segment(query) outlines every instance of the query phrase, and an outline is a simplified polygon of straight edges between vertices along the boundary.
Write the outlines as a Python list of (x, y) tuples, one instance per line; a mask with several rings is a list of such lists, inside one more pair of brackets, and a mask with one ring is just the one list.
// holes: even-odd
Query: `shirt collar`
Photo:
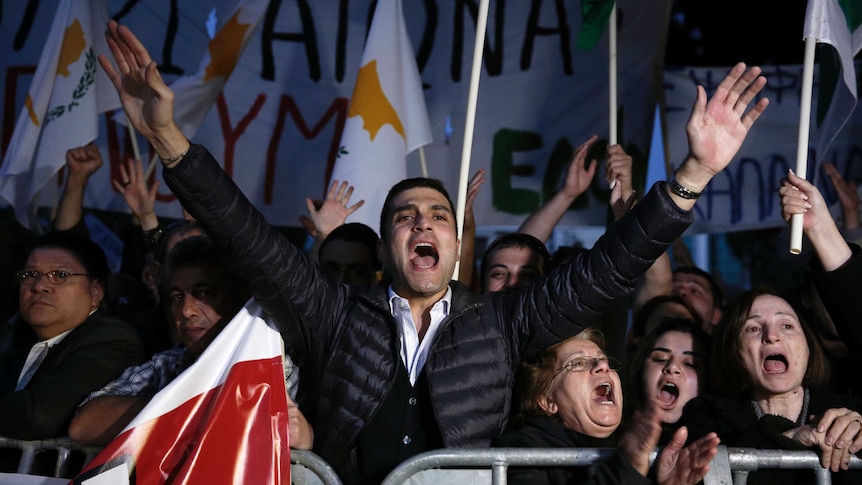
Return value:
[[(388, 288), (388, 298), (392, 314), (395, 315), (397, 311), (397, 302), (402, 301), (409, 305), (409, 300), (397, 294), (394, 290), (392, 285), (390, 284)], [(443, 297), (434, 304), (434, 308), (438, 305), (442, 304), (442, 311), (445, 317), (449, 315), (451, 306), (452, 292), (451, 286), (447, 286), (447, 290)]]

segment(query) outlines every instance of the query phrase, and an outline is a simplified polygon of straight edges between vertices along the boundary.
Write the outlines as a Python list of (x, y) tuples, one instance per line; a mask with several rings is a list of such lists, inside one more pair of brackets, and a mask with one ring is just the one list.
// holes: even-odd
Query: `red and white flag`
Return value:
[(214, 340), (196, 362), (156, 395), (133, 420), (71, 483), (90, 485), (113, 484), (202, 484), (225, 483), (255, 485), (290, 485), (290, 467), (287, 396), (282, 358), (282, 341), (279, 333), (261, 318), (262, 311), (256, 302), (250, 301)]

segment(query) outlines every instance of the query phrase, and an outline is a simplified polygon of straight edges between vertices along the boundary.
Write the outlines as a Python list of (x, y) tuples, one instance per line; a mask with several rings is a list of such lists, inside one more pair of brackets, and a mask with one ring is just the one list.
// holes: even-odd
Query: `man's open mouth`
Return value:
[(411, 259), (411, 263), (416, 267), (420, 269), (429, 269), (435, 266), (439, 260), (439, 256), (435, 247), (431, 243), (423, 242), (415, 245), (413, 249), (414, 256)]

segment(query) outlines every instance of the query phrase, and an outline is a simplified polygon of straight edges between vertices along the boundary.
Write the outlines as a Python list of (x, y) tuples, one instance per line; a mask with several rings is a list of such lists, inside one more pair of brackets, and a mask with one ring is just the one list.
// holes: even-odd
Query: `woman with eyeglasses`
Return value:
[(604, 338), (598, 330), (589, 328), (575, 336), (547, 349), (532, 360), (523, 364), (518, 387), (519, 407), (513, 428), (494, 443), (498, 447), (533, 448), (615, 448), (616, 452), (607, 460), (600, 461), (589, 467), (508, 467), (508, 482), (515, 485), (568, 484), (641, 484), (654, 483), (693, 484), (702, 480), (708, 470), (708, 464), (717, 451), (718, 439), (714, 434), (706, 436), (682, 450), (686, 438), (685, 430), (678, 431), (658, 457), (654, 471), (650, 473), (650, 454), (657, 445), (661, 431), (659, 416), (654, 401), (643, 413), (637, 412), (626, 430), (618, 435), (623, 413), (623, 399), (620, 378), (613, 362), (604, 352)]

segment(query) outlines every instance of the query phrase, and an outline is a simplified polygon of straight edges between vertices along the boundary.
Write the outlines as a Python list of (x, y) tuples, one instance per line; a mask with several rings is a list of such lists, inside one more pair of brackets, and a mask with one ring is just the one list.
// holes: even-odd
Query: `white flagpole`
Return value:
[(424, 178), (428, 178), (428, 173), (425, 154), (424, 150), (424, 146), (420, 147), (419, 148), (420, 163), (422, 175)]
[[(482, 63), (489, 4), (489, 0), (481, 0), (478, 13), (469, 91), (465, 127), (457, 201), (456, 216), (458, 227), (458, 240), (462, 238), (465, 213), (467, 188), (469, 179), (470, 163), (477, 105), (478, 89)], [(459, 274), (459, 263), (456, 263), (454, 274)]]
[[(616, 28), (617, 24), (616, 19), (617, 14), (616, 3), (615, 1), (608, 20), (609, 44), (609, 145), (614, 145), (618, 143), (617, 122), (617, 35)], [(612, 180), (609, 185), (611, 190), (615, 187), (616, 180)]]
[(608, 20), (609, 24), (608, 28), (609, 34), (609, 118), (610, 122), (609, 131), (609, 144), (613, 145), (618, 143), (617, 124), (617, 35), (616, 28), (617, 24), (616, 20), (617, 14), (616, 4), (615, 2)]
[[(807, 166), (810, 120), (811, 104), (813, 81), (813, 68), (817, 39), (813, 37), (806, 37), (805, 42), (805, 48), (800, 107), (800, 117), (796, 165), (795, 174), (802, 178), (807, 178)], [(794, 214), (791, 221), (790, 253), (797, 255), (802, 252), (803, 220), (803, 214)]]

